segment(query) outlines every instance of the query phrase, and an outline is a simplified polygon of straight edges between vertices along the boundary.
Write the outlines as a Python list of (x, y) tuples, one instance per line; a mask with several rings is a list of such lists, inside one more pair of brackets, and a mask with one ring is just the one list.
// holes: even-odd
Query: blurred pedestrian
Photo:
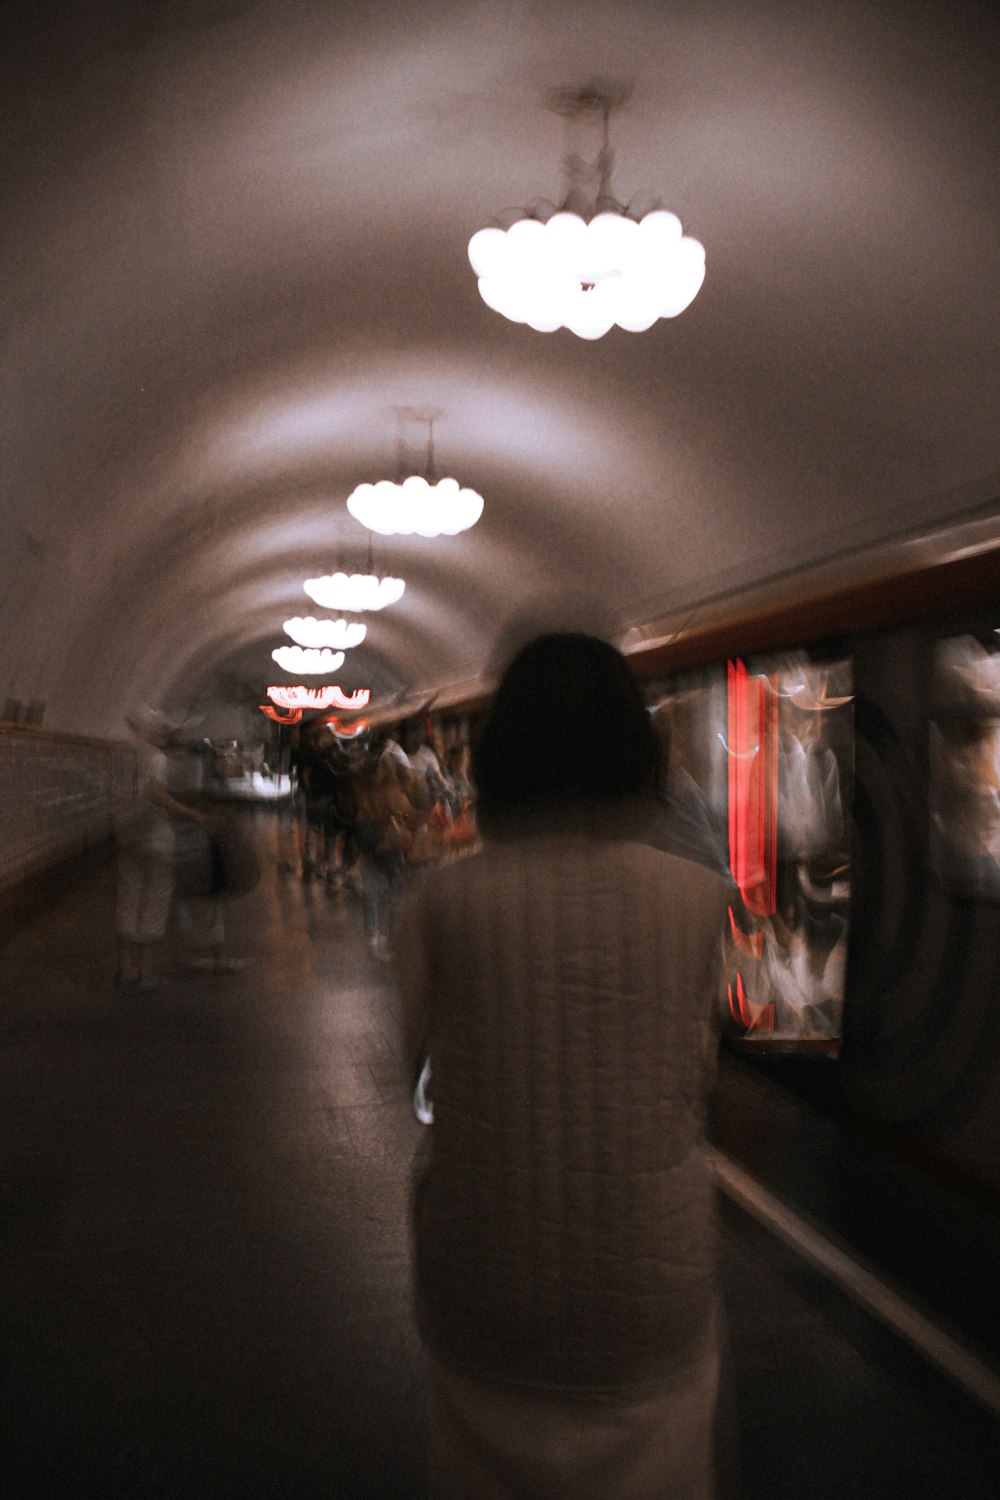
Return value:
[(177, 924), (182, 948), (181, 963), (192, 971), (219, 975), (235, 975), (246, 969), (246, 961), (227, 952), (225, 913), (225, 872), (216, 836), (220, 821), (218, 808), (209, 801), (207, 792), (208, 760), (214, 753), (210, 744), (185, 723), (167, 737), (165, 748), (167, 757), (166, 782), (169, 792), (180, 803), (203, 814), (200, 823), (185, 822), (176, 826), (174, 857)]
[(706, 1097), (714, 1071), (726, 889), (716, 872), (652, 847), (648, 838), (658, 773), (658, 743), (625, 658), (595, 637), (564, 634), (541, 637), (520, 651), (502, 679), (471, 762), (485, 844), (480, 853), (431, 871), (413, 898), (397, 942), (397, 971), (411, 1087), (429, 1055), (433, 1072), (433, 1125), (414, 1212), (418, 1309), (430, 1359), (430, 1471), (435, 1497), (565, 1496), (577, 1500), (706, 1500), (716, 1492), (714, 1438), (720, 1358), (720, 1317), (712, 1217), (712, 1180), (703, 1140)]
[(161, 982), (154, 970), (155, 945), (165, 936), (174, 882), (175, 824), (205, 822), (205, 816), (199, 809), (186, 806), (171, 795), (167, 787), (166, 747), (176, 729), (160, 712), (146, 705), (126, 720), (134, 739), (136, 758), (134, 795), (117, 828), (117, 891), (116, 914), (117, 954), (116, 984), (125, 989), (151, 990)]
[(390, 958), (399, 913), (403, 899), (407, 853), (411, 847), (416, 814), (400, 779), (411, 775), (393, 756), (376, 750), (356, 777), (357, 818), (355, 829), (361, 857), (366, 933), (373, 954), (382, 960)]

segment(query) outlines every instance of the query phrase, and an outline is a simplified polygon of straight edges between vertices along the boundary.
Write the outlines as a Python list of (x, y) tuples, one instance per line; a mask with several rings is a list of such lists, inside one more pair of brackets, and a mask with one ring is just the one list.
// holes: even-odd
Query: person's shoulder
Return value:
[(630, 841), (619, 844), (620, 858), (624, 863), (635, 868), (637, 873), (641, 871), (646, 878), (667, 884), (685, 887), (707, 898), (718, 897), (721, 901), (727, 894), (726, 882), (721, 874), (700, 862), (645, 842)]

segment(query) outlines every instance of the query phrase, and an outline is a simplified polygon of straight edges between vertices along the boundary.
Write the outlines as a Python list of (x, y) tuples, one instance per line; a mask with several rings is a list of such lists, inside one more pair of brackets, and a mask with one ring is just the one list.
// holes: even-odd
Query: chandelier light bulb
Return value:
[(368, 706), (370, 699), (370, 689), (357, 689), (351, 695), (346, 694), (336, 685), (326, 685), (315, 688), (309, 688), (302, 685), (287, 686), (273, 685), (267, 688), (267, 695), (271, 702), (283, 709), (308, 709), (321, 710), (334, 707), (344, 710), (361, 710)]
[(405, 587), (404, 580), (391, 577), (380, 578), (369, 574), (347, 574), (339, 572), (305, 580), (304, 591), (322, 608), (339, 611), (355, 612), (378, 611), (402, 598)]
[(455, 535), (473, 526), (482, 515), (484, 499), (472, 489), (460, 486), (454, 478), (444, 478), (436, 483), (418, 475), (411, 475), (400, 483), (385, 480), (359, 485), (347, 500), (348, 511), (366, 528), (381, 535), (418, 535), (428, 538), (444, 535)]
[(284, 670), (290, 673), (300, 673), (306, 675), (316, 675), (336, 672), (345, 660), (344, 651), (334, 652), (328, 649), (302, 648), (298, 646), (281, 646), (272, 651), (272, 659)]
[(318, 620), (311, 616), (304, 619), (297, 617), (285, 621), (283, 627), (286, 634), (301, 647), (328, 648), (347, 650), (359, 645), (365, 639), (367, 627), (359, 622), (348, 623), (345, 619), (331, 620)]
[(583, 338), (597, 339), (616, 325), (628, 331), (645, 331), (661, 318), (675, 317), (690, 305), (705, 280), (705, 250), (699, 241), (683, 234), (680, 220), (672, 213), (658, 209), (635, 221), (623, 212), (605, 211), (586, 221), (575, 213), (559, 211), (546, 221), (523, 218), (506, 230), (486, 227), (472, 236), (468, 252), (485, 303), (508, 318), (547, 333), (564, 326)]

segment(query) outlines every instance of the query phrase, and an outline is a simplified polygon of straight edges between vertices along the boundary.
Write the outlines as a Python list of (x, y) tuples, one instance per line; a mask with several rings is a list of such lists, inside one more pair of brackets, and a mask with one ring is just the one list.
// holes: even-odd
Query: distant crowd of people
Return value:
[[(339, 737), (326, 720), (318, 718), (302, 726), (291, 754), (290, 781), (297, 832), (295, 855), (303, 880), (326, 880), (332, 889), (351, 892), (363, 902), (366, 933), (373, 954), (388, 959), (405, 891), (432, 864), (476, 847), (475, 799), (468, 773), (468, 745), (435, 745), (432, 729), (423, 721), (410, 721), (397, 729), (398, 739), (383, 729), (355, 741)], [(249, 889), (257, 878), (257, 860), (235, 821), (226, 818), (212, 791), (218, 779), (218, 753), (190, 724), (173, 722), (155, 709), (143, 707), (128, 720), (136, 748), (136, 785), (118, 825), (117, 985), (147, 991), (163, 982), (156, 970), (157, 952), (174, 911), (184, 966), (216, 975), (239, 973), (246, 965), (226, 948), (224, 897)]]
[(408, 721), (394, 734), (381, 730), (359, 742), (340, 739), (322, 719), (304, 726), (292, 756), (292, 774), (301, 816), (301, 873), (304, 880), (323, 879), (335, 887), (352, 891), (363, 900), (366, 935), (372, 951), (380, 958), (389, 958), (405, 890), (431, 864), (472, 848), (477, 841), (474, 792), (468, 774), (468, 746), (456, 743), (445, 750), (424, 721)]

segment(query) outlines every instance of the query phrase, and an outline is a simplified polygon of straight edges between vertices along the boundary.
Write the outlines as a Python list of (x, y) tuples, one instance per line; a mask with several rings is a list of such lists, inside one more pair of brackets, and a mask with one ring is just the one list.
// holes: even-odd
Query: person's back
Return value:
[(668, 1494), (706, 1500), (715, 1494), (713, 1439), (719, 1376), (719, 1307), (715, 1281), (711, 1183), (702, 1138), (719, 1011), (726, 888), (717, 873), (655, 848), (649, 837), (661, 754), (637, 685), (622, 654), (592, 636), (542, 636), (519, 652), (503, 675), (474, 750), (472, 770), (485, 843), (482, 853), (429, 874), (398, 936), (397, 964), (410, 1083), (429, 1054), (433, 1105), (430, 1151), (414, 1207), (418, 1311), (431, 1358), (431, 1494), (494, 1500), (565, 1495), (577, 1500), (652, 1500)]
[(712, 1002), (717, 992), (726, 887), (712, 872), (634, 841), (582, 832), (496, 843), (463, 863), (436, 871), (419, 897), (408, 931), (422, 948), (405, 947), (406, 968), (423, 974), (428, 1014), (414, 1021), (434, 1062), (434, 1163), (417, 1205), (418, 1283), (423, 1314), (432, 1345), (458, 1364), (492, 1379), (597, 1388), (636, 1386), (668, 1377), (696, 1356), (710, 1330), (715, 1307), (709, 1178), (700, 1147), (716, 1042)]

